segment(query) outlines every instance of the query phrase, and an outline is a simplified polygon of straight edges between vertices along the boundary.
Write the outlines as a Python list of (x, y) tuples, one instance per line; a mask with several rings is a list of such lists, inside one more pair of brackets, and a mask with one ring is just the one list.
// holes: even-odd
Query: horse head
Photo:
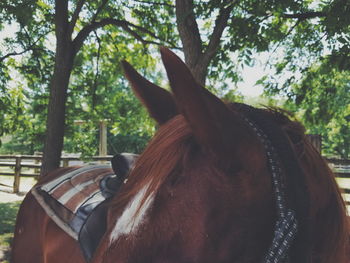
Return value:
[[(347, 235), (345, 216), (345, 207), (333, 176), (326, 164), (307, 140), (302, 126), (297, 121), (292, 121), (279, 110), (257, 109), (239, 103), (225, 103), (198, 83), (184, 63), (172, 51), (162, 48), (161, 55), (170, 83), (171, 92), (157, 86), (139, 75), (129, 63), (123, 62), (123, 68), (134, 92), (159, 126), (157, 133), (137, 161), (117, 196), (112, 200), (108, 218), (108, 231), (93, 262), (284, 262), (288, 259), (292, 262), (345, 262)], [(277, 261), (278, 254), (284, 252)]]

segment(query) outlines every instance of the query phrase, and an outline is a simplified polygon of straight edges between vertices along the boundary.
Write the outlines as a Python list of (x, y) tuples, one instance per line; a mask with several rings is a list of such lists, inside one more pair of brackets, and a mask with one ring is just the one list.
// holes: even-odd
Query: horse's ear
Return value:
[(122, 66), (124, 70), (126, 77), (129, 81), (135, 94), (147, 109), (152, 118), (156, 120), (160, 125), (164, 123), (176, 115), (177, 115), (177, 109), (173, 97), (169, 92), (162, 88), (152, 83), (143, 77), (126, 61), (122, 61)]
[(242, 119), (233, 112), (217, 97), (196, 82), (193, 76), (188, 68), (181, 59), (172, 52), (165, 48), (161, 48), (162, 59), (167, 72), (170, 83), (178, 109), (184, 116), (189, 123), (194, 134), (199, 143), (204, 146), (215, 152), (224, 153), (231, 153), (240, 140), (244, 138), (244, 124)]

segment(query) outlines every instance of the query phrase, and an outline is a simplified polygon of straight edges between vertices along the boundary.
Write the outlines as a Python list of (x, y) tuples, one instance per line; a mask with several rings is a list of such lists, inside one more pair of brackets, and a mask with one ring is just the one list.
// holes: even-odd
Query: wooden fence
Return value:
[[(13, 193), (19, 193), (20, 179), (22, 177), (39, 177), (42, 157), (41, 155), (0, 155), (0, 167), (8, 167), (10, 171), (0, 172), (0, 176), (3, 175), (7, 175), (14, 176), (13, 187)], [(67, 156), (63, 156), (61, 159), (61, 167), (66, 167), (72, 164), (70, 162), (78, 162), (83, 163), (81, 158), (77, 157)], [(96, 162), (103, 162), (110, 161), (113, 156), (96, 156), (89, 159), (89, 161)], [(32, 171), (23, 171), (23, 168), (28, 168)], [(0, 185), (8, 186), (1, 183)]]
[[(20, 177), (39, 177), (40, 173), (41, 162), (42, 156), (38, 155), (17, 155), (13, 156), (9, 155), (0, 155), (0, 167), (5, 167), (12, 168), (7, 172), (0, 172), (0, 175), (9, 175), (14, 176), (13, 187), (13, 192), (18, 194), (20, 183)], [(349, 195), (348, 202), (350, 206), (350, 160), (338, 159), (327, 159), (337, 178), (346, 182), (339, 185), (344, 189), (344, 193)], [(61, 157), (61, 166), (66, 167), (73, 164), (71, 162), (78, 162), (83, 163), (80, 157), (66, 156)], [(105, 162), (111, 160), (112, 156), (96, 156), (91, 158), (91, 162)], [(23, 168), (29, 168), (33, 171), (23, 171), (22, 167)]]
[[(339, 185), (342, 189), (344, 196), (344, 198), (349, 208), (350, 206), (350, 160), (338, 159), (327, 159), (330, 165), (330, 166), (334, 172), (337, 179)], [(350, 214), (350, 209), (349, 212)]]

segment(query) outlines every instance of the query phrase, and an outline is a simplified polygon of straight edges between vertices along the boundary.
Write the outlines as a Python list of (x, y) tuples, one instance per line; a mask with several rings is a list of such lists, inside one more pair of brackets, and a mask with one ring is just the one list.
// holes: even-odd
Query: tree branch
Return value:
[[(37, 40), (30, 44), (29, 47), (25, 48), (20, 52), (11, 52), (1, 57), (0, 58), (0, 62), (4, 61), (7, 58), (11, 56), (16, 56), (21, 55), (29, 51), (36, 50), (41, 50), (38, 48), (34, 48), (37, 43), (45, 36), (46, 36), (47, 33), (40, 35)], [(23, 44), (22, 46), (24, 46)]]
[(82, 8), (86, 1), (87, 0), (79, 0), (77, 4), (76, 3), (76, 7), (72, 16), (71, 23), (70, 21), (69, 28), (69, 35), (71, 35), (73, 31), (77, 21), (79, 17), (80, 11), (81, 13)]
[(194, 5), (193, 0), (176, 0), (176, 12), (177, 26), (183, 46), (183, 50), (185, 55), (185, 61), (188, 66), (192, 68), (196, 65), (202, 53), (202, 42), (199, 31), (198, 26), (194, 12)]
[(165, 6), (173, 8), (175, 8), (175, 5), (172, 5), (164, 3), (160, 3), (149, 1), (134, 0), (134, 2), (142, 3), (145, 4), (156, 5)]
[(98, 16), (105, 6), (109, 0), (103, 0), (101, 4), (98, 8), (96, 12), (92, 18), (92, 20), (90, 21), (95, 22)]
[(327, 14), (326, 12), (316, 11), (310, 11), (308, 12), (303, 13), (289, 14), (283, 14), (282, 17), (287, 18), (303, 20), (319, 17), (323, 17), (327, 16)]
[(276, 51), (280, 46), (282, 43), (292, 32), (298, 25), (302, 20), (298, 19), (296, 22), (288, 31), (279, 42), (274, 49), (272, 53), (272, 54), (276, 52)]
[(221, 9), (217, 18), (215, 22), (215, 26), (208, 45), (207, 49), (206, 49), (204, 58), (206, 62), (210, 63), (209, 62), (215, 55), (220, 45), (220, 41), (224, 30), (228, 24), (228, 20), (230, 16), (231, 12), (236, 4), (238, 3), (238, 0), (230, 2), (228, 5), (224, 5)]
[(138, 40), (144, 44), (144, 45), (149, 44), (161, 45), (161, 43), (153, 41), (145, 40), (135, 31), (130, 28), (131, 27), (126, 26), (122, 28), (131, 35), (137, 40)]
[(280, 46), (284, 39), (286, 39), (291, 33), (298, 25), (300, 23), (304, 20), (319, 17), (325, 17), (327, 13), (323, 12), (313, 12), (310, 11), (310, 12), (301, 13), (297, 14), (285, 14), (281, 17), (288, 18), (298, 19), (295, 24), (291, 27), (274, 49), (272, 53), (274, 53)]
[(114, 25), (122, 27), (125, 26), (125, 21), (121, 20), (114, 19), (108, 18), (109, 19), (104, 19), (98, 22), (93, 22), (90, 24), (85, 26), (77, 35), (73, 41), (73, 44), (75, 52), (76, 52), (80, 49), (83, 44), (83, 43), (90, 33), (95, 30), (99, 28), (103, 27), (107, 25)]
[(4, 61), (5, 59), (11, 56), (16, 56), (21, 55), (33, 49), (31, 48), (27, 48), (29, 49), (26, 49), (20, 52), (12, 52), (5, 55), (1, 57), (0, 58), (0, 62)]
[[(135, 25), (127, 21), (109, 18), (107, 18), (97, 22), (93, 22), (82, 29), (75, 38), (73, 42), (74, 51), (77, 52), (82, 47), (83, 43), (90, 33), (98, 28), (103, 27), (107, 25), (114, 25), (122, 28), (136, 39), (140, 41), (144, 44), (150, 44), (161, 45), (162, 43), (157, 42), (143, 39), (135, 30), (145, 33), (153, 38), (163, 41), (158, 38), (155, 34), (147, 29), (140, 26)], [(175, 48), (172, 44), (173, 43), (165, 42)]]

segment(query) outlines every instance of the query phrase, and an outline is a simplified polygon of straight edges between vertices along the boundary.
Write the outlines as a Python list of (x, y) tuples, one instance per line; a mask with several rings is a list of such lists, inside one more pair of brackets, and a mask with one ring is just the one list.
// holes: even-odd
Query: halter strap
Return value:
[(259, 139), (263, 145), (267, 154), (269, 165), (271, 171), (274, 194), (275, 204), (277, 212), (277, 220), (274, 229), (274, 237), (269, 249), (263, 261), (265, 263), (273, 263), (288, 262), (288, 252), (296, 236), (298, 223), (294, 211), (286, 206), (285, 185), (280, 163), (275, 149), (265, 133), (253, 122), (247, 118), (243, 117), (245, 121), (256, 133)]

